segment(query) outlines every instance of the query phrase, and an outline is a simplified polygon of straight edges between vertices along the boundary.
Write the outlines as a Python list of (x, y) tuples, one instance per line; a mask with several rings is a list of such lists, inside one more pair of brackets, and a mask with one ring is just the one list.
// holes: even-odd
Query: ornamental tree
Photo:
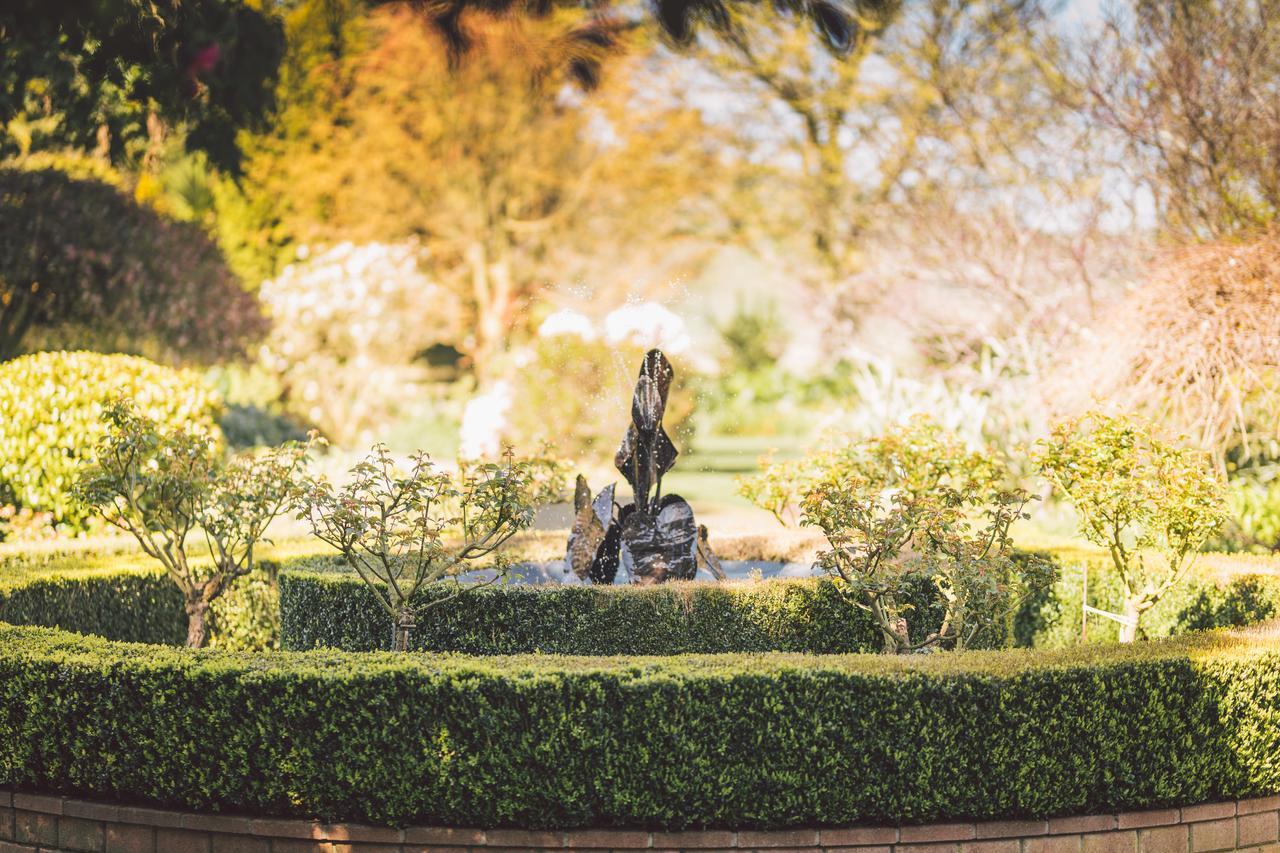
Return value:
[[(134, 536), (146, 554), (159, 562), (183, 594), (188, 621), (187, 647), (202, 648), (209, 638), (210, 605), (238, 579), (251, 573), (256, 566), (255, 549), (270, 523), (295, 500), (300, 470), (307, 459), (307, 446), (290, 443), (258, 455), (241, 455), (226, 461), (210, 436), (183, 428), (165, 430), (126, 401), (112, 401), (101, 415), (109, 430), (95, 448), (95, 459), (80, 472), (76, 486), (77, 495), (110, 523)], [(194, 536), (203, 537), (210, 559), (191, 559), (187, 542)]]
[[(881, 634), (885, 653), (902, 653), (931, 648), (964, 648), (1009, 617), (1027, 594), (1052, 582), (1052, 564), (1038, 557), (1020, 558), (1014, 553), (1009, 528), (1023, 517), (1030, 495), (1006, 485), (1010, 477), (1002, 459), (992, 451), (971, 451), (956, 437), (924, 418), (879, 437), (813, 455), (798, 463), (787, 463), (760, 494), (777, 513), (798, 493), (802, 524), (821, 529), (830, 547), (817, 560), (848, 601), (871, 613)], [(937, 631), (926, 631), (907, 599), (920, 582), (932, 583), (942, 599), (942, 621)], [(786, 475), (797, 478), (794, 484), (783, 483)]]
[(1106, 549), (1123, 585), (1124, 597), (1120, 642), (1133, 642), (1139, 634), (1142, 616), (1187, 576), (1202, 545), (1225, 517), (1224, 489), (1207, 453), (1175, 444), (1159, 436), (1151, 424), (1131, 417), (1111, 417), (1093, 412), (1080, 419), (1059, 424), (1039, 445), (1038, 460), (1044, 476), (1072, 502), (1079, 516), (1079, 531), (1091, 542)]
[[(324, 477), (307, 480), (297, 504), (298, 518), (308, 521), (315, 536), (338, 550), (371, 590), (392, 621), (392, 649), (406, 652), (419, 618), (431, 609), (466, 592), (504, 580), (510, 567), (499, 551), (515, 535), (531, 525), (536, 507), (557, 497), (560, 491), (558, 466), (538, 460), (516, 461), (509, 450), (502, 464), (487, 463), (464, 467), (457, 474), (438, 468), (424, 451), (410, 457), (408, 470), (401, 469), (386, 446), (379, 443), (349, 473), (348, 483), (336, 488)], [(459, 577), (472, 563), (491, 557), (492, 576), (485, 580), (467, 583)], [(451, 591), (426, 603), (413, 600), (420, 591), (432, 585), (448, 586)]]

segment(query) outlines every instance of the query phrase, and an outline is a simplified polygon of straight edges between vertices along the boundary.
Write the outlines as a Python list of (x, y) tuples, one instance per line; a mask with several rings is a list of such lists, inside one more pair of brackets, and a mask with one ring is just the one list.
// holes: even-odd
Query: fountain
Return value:
[(726, 576), (709, 546), (706, 526), (696, 525), (691, 507), (679, 494), (662, 495), (662, 477), (671, 468), (679, 454), (661, 424), (674, 371), (662, 352), (654, 348), (645, 355), (632, 399), (631, 422), (615, 456), (615, 465), (633, 489), (633, 502), (621, 507), (615, 499), (615, 484), (610, 484), (592, 499), (588, 482), (579, 474), (574, 497), (575, 520), (567, 546), (566, 565), (581, 579), (600, 584), (613, 584), (621, 569), (634, 583), (647, 584), (694, 579), (700, 566), (722, 581)]

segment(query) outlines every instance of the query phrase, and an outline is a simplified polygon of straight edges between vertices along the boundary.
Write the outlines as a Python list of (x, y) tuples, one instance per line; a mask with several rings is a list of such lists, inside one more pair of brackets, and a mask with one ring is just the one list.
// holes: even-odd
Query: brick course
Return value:
[(353, 824), (323, 824), (315, 821), (202, 814), (136, 807), (0, 789), (0, 853), (509, 853), (558, 850), (582, 853), (632, 853), (639, 850), (674, 853), (783, 853), (787, 851), (863, 853), (1194, 853), (1238, 849), (1280, 853), (1280, 796), (1150, 811), (1031, 820), (964, 822), (899, 827), (867, 826), (765, 830), (717, 830), (670, 832), (611, 828), (540, 831), (415, 826), (404, 830)]

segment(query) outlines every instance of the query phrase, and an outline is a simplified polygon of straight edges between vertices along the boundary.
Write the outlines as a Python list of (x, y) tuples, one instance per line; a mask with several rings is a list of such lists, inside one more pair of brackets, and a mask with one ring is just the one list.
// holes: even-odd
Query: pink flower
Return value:
[(221, 57), (220, 45), (213, 43), (197, 51), (192, 58), (188, 66), (188, 73), (195, 75), (208, 73), (215, 68)]

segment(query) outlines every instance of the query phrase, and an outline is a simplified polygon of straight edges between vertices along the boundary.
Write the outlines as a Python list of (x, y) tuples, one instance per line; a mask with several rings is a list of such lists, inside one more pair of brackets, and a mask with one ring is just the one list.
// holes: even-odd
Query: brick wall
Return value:
[(957, 823), (896, 827), (861, 827), (751, 831), (650, 832), (641, 830), (522, 831), (421, 827), (399, 830), (350, 824), (326, 825), (310, 821), (199, 814), (125, 806), (0, 789), (0, 853), (312, 853), (487, 853), (557, 849), (603, 852), (645, 849), (671, 851), (845, 851), (849, 853), (1196, 853), (1240, 849), (1280, 853), (1280, 796), (1152, 811), (1028, 821)]

